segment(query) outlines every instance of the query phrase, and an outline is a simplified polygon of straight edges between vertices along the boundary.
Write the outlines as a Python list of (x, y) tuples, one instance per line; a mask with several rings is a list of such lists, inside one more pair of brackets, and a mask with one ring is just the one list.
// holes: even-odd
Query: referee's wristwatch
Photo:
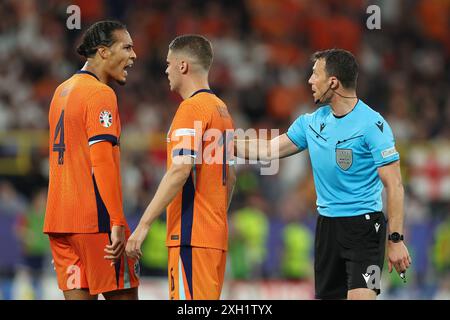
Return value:
[(404, 240), (404, 236), (400, 234), (397, 232), (393, 232), (393, 233), (388, 235), (388, 240), (392, 241), (393, 243), (397, 243)]

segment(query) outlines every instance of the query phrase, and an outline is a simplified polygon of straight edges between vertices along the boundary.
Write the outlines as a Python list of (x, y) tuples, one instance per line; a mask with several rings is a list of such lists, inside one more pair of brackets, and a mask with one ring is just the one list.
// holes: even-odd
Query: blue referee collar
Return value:
[(352, 109), (347, 113), (343, 115), (339, 116), (336, 115), (332, 113), (335, 118), (340, 119), (345, 117), (351, 113), (352, 111), (353, 113), (353, 111), (359, 103), (360, 102), (359, 97), (356, 103)]

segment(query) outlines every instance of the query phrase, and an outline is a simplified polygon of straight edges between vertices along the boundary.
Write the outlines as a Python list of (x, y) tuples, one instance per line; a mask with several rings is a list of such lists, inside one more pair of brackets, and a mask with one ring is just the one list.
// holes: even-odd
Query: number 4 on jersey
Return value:
[[(65, 150), (64, 135), (64, 110), (62, 110), (61, 114), (56, 127), (54, 137), (53, 146), (53, 150), (54, 152), (58, 152), (58, 164), (63, 166), (64, 162), (64, 154)], [(57, 144), (56, 141), (59, 134), (59, 141)]]

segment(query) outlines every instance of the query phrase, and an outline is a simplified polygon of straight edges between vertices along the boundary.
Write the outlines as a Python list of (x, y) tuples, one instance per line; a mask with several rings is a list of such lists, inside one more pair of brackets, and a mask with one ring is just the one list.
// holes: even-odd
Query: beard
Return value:
[(124, 86), (126, 84), (126, 80), (117, 80), (116, 78), (116, 83), (117, 83), (122, 86)]
[(328, 94), (328, 90), (329, 92), (331, 88), (328, 88), (325, 93), (322, 94), (319, 98), (315, 100), (315, 104), (318, 105), (323, 105), (330, 104), (332, 98), (334, 93), (332, 90), (331, 93)]

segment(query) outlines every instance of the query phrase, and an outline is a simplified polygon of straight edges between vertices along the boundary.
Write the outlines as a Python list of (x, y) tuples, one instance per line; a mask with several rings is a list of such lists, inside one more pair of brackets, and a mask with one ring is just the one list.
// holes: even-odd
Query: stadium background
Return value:
[[(212, 88), (228, 105), (237, 128), (278, 128), (282, 133), (299, 114), (315, 110), (307, 81), (311, 66), (309, 57), (315, 50), (338, 47), (353, 51), (360, 64), (358, 95), (385, 116), (393, 129), (401, 155), (405, 190), (405, 237), (414, 262), (407, 274), (408, 282), (404, 285), (395, 273), (384, 272), (381, 299), (450, 299), (450, 71), (449, 54), (450, 0), (429, 0), (341, 1), (337, 0), (153, 1), (122, 1), (90, 0), (66, 1), (2, 0), (0, 4), (0, 299), (59, 299), (63, 297), (57, 289), (47, 238), (41, 232), (45, 207), (48, 163), (47, 130), (47, 115), (50, 99), (56, 86), (82, 66), (83, 60), (74, 53), (81, 31), (66, 29), (67, 6), (74, 3), (81, 8), (82, 31), (93, 22), (107, 18), (116, 18), (126, 23), (134, 41), (138, 58), (125, 87), (114, 86), (117, 93), (122, 124), (122, 169), (125, 213), (133, 229), (165, 171), (165, 135), (180, 99), (170, 92), (164, 70), (168, 44), (177, 35), (185, 33), (201, 33), (213, 41), (215, 57), (210, 79)], [(316, 215), (314, 190), (308, 157), (306, 152), (281, 162), (279, 175), (259, 176), (259, 166), (239, 166), (239, 177), (230, 215), (230, 244), (223, 299), (309, 299), (313, 297), (313, 240)], [(164, 218), (153, 225), (143, 249), (141, 298), (167, 299), (165, 232)], [(373, 3), (381, 7), (381, 30), (368, 30), (366, 8)]]

